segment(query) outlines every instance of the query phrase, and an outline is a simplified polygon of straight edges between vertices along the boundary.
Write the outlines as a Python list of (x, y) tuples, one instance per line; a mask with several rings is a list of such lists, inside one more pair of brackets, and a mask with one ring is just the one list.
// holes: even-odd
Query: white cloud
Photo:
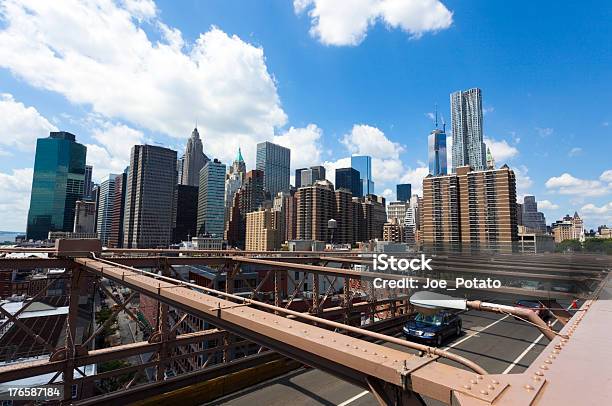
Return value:
[(490, 107), (484, 107), (483, 110), (483, 114), (486, 115), (495, 111), (495, 108), (492, 106), (488, 106)]
[(385, 188), (381, 195), (386, 199), (391, 201), (392, 197), (395, 197), (395, 195), (393, 191), (391, 189), (387, 188)]
[(555, 192), (564, 195), (593, 196), (598, 196), (605, 195), (612, 192), (612, 170), (605, 170), (600, 176), (599, 180), (590, 180), (577, 178), (567, 172), (559, 176), (550, 178), (546, 181), (545, 186)]
[(311, 21), (310, 35), (324, 44), (337, 46), (348, 45), (357, 45), (363, 41), (369, 27), (380, 21), (390, 28), (399, 28), (409, 34), (411, 38), (418, 38), (427, 32), (436, 32), (450, 27), (453, 21), (451, 12), (438, 0), (413, 0), (409, 1), (387, 0), (345, 0), (341, 1), (327, 0), (294, 0), (294, 9), (297, 15), (307, 11)]
[(485, 138), (484, 141), (490, 149), (494, 159), (498, 165), (503, 165), (507, 161), (520, 154), (517, 148), (508, 144), (506, 140), (499, 141), (489, 138)]
[(555, 204), (548, 200), (542, 200), (537, 202), (538, 208), (538, 209), (543, 210), (555, 210), (559, 208), (559, 205)]
[(323, 164), (326, 170), (326, 179), (335, 184), (335, 173), (336, 169), (347, 168), (351, 167), (351, 161), (350, 157), (346, 157), (333, 161), (325, 161)]
[(595, 225), (612, 224), (612, 201), (599, 207), (591, 203), (584, 205), (580, 210), (581, 216), (591, 224)]
[(582, 148), (578, 147), (574, 147), (568, 152), (568, 156), (573, 157), (577, 156), (582, 154)]
[[(274, 79), (267, 69), (263, 49), (252, 45), (215, 27), (202, 34), (192, 43), (184, 45), (180, 31), (166, 25), (160, 20), (153, 2), (128, 0), (118, 3), (107, 0), (99, 2), (70, 0), (62, 2), (19, 1), (7, 0), (0, 7), (0, 65), (32, 86), (61, 94), (74, 104), (87, 106), (110, 121), (123, 120), (138, 127), (180, 138), (188, 138), (194, 122), (198, 121), (207, 154), (229, 162), (233, 159), (239, 142), (251, 143), (272, 138), (275, 130), (287, 123), (286, 115), (281, 106)], [(152, 41), (143, 29), (144, 25), (161, 33), (159, 41)]]
[(536, 127), (536, 130), (539, 136), (542, 137), (547, 137), (553, 134), (555, 129), (547, 127), (545, 128)]
[(0, 173), (0, 230), (24, 232), (26, 230), (27, 214), (29, 207), (30, 192), (33, 174), (33, 168), (26, 168), (22, 169), (13, 169), (11, 173)]
[(422, 196), (422, 188), (423, 180), (429, 173), (429, 169), (425, 166), (422, 165), (414, 168), (409, 168), (404, 171), (400, 183), (410, 183), (412, 186), (412, 194), (418, 194)]
[(512, 168), (515, 174), (517, 187), (517, 200), (522, 202), (524, 195), (528, 194), (529, 190), (533, 184), (532, 180), (528, 174), (528, 168), (524, 165), (520, 165)]
[[(23, 103), (16, 101), (12, 95), (7, 93), (0, 93), (0, 123), (2, 123), (2, 130), (3, 134), (0, 138), (0, 147), (4, 147), (10, 149), (14, 148), (23, 152), (34, 152), (37, 138), (48, 136), (50, 131), (55, 131), (58, 129), (45, 118), (33, 107), (24, 105)], [(3, 155), (8, 155), (11, 151), (4, 151)]]
[(606, 121), (602, 123), (602, 126), (607, 127), (608, 127), (610, 123)]
[(92, 130), (92, 138), (99, 144), (87, 144), (87, 163), (93, 166), (93, 179), (98, 182), (103, 178), (112, 173), (116, 174), (121, 173), (129, 164), (132, 145), (145, 143), (145, 139), (144, 134), (140, 131), (134, 129), (122, 124), (116, 124), (104, 122)]
[(347, 148), (350, 153), (356, 155), (368, 155), (382, 160), (391, 159), (398, 159), (400, 153), (404, 152), (404, 147), (399, 144), (388, 139), (382, 131), (378, 128), (363, 124), (354, 125), (350, 133), (344, 135), (341, 141)]
[(298, 168), (307, 167), (320, 164), (322, 151), (321, 139), (323, 132), (316, 124), (309, 124), (304, 128), (297, 128), (291, 127), (284, 133), (280, 135), (274, 136), (273, 142), (291, 149), (291, 160), (292, 172)]

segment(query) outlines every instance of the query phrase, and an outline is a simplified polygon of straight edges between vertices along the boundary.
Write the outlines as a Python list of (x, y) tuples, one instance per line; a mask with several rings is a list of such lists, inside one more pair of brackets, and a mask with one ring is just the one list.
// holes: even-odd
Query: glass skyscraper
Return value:
[(37, 139), (37, 143), (31, 196), (26, 234), (28, 239), (40, 240), (47, 239), (49, 231), (64, 231), (69, 232), (73, 230), (76, 201), (83, 198), (85, 177), (86, 147), (75, 141), (75, 135), (68, 132), (51, 132), (49, 137)]
[(281, 191), (288, 192), (290, 188), (290, 149), (269, 142), (257, 143), (256, 169), (264, 172), (264, 188), (271, 198)]
[(445, 175), (447, 174), (447, 162), (446, 139), (446, 134), (444, 130), (434, 129), (428, 137), (428, 148), (429, 170), (429, 174), (434, 176)]
[(397, 184), (396, 187), (396, 196), (398, 201), (407, 202), (409, 202), (411, 197), (411, 184)]
[(483, 140), (483, 129), (482, 94), (480, 89), (473, 88), (468, 90), (455, 92), (450, 95), (453, 143), (452, 150), (452, 163), (453, 173), (455, 173), (457, 167), (468, 165), (477, 171), (486, 169), (486, 149)]
[(351, 192), (353, 197), (363, 197), (362, 184), (359, 171), (351, 167), (352, 168), (342, 168), (336, 169), (335, 174), (335, 185), (336, 189), (346, 189)]
[(369, 194), (374, 194), (374, 183), (372, 180), (372, 165), (370, 156), (351, 156), (351, 167), (359, 171), (361, 177), (362, 187), (362, 195), (365, 196)]
[(208, 161), (200, 172), (199, 182), (197, 217), (197, 235), (212, 235), (223, 238), (225, 224), (224, 220), (225, 212), (225, 184), (226, 166), (216, 159), (212, 161)]

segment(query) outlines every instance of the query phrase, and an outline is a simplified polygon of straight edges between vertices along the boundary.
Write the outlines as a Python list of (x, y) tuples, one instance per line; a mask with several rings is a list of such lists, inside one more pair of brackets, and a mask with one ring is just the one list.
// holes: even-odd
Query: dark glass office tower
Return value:
[(411, 184), (397, 184), (396, 187), (396, 193), (397, 201), (408, 202), (410, 201), (411, 193)]
[(290, 149), (269, 142), (257, 143), (256, 169), (264, 172), (264, 187), (270, 198), (274, 196), (280, 191), (288, 192), (290, 188)]
[(350, 191), (353, 197), (362, 197), (363, 195), (362, 183), (359, 171), (351, 167), (352, 168), (344, 168), (336, 169), (335, 176), (335, 189), (346, 189)]
[(123, 237), (123, 248), (166, 248), (170, 243), (172, 235), (174, 193), (177, 182), (177, 151), (157, 146), (147, 145), (135, 145), (131, 151), (130, 167), (127, 179)]
[(51, 132), (49, 138), (41, 138), (37, 140), (36, 153), (27, 228), (27, 239), (46, 240), (49, 231), (64, 231), (69, 232), (73, 230), (76, 201), (83, 199), (85, 177), (86, 147), (76, 142), (73, 134), (63, 131), (59, 132)]

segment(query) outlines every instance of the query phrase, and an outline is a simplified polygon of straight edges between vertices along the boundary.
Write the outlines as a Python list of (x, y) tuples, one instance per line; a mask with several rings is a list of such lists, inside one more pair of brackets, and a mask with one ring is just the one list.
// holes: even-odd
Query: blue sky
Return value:
[(155, 142), (181, 151), (197, 119), (208, 156), (216, 156), (229, 163), (241, 145), (249, 168), (254, 164), (254, 144), (265, 139), (293, 147), (292, 167), (325, 163), (333, 179), (333, 168), (345, 166), (351, 153), (371, 153), (377, 193), (394, 198), (396, 182), (411, 182), (418, 192), (427, 162), (426, 138), (433, 125), (428, 115), (436, 105), (449, 124), (449, 93), (463, 88), (481, 87), (485, 106), (484, 131), (498, 164), (509, 163), (519, 178), (519, 195), (536, 194), (549, 223), (577, 209), (590, 227), (612, 222), (612, 30), (612, 6), (606, 2), (495, 1), (373, 0), (330, 2), (323, 0), (273, 1), (183, 1), (179, 7), (173, 1), (107, 0), (96, 3), (0, 1), (0, 119), (6, 132), (0, 136), (0, 230), (25, 230), (35, 139), (56, 128), (71, 131), (88, 147), (88, 158), (98, 179), (125, 166), (133, 143)]

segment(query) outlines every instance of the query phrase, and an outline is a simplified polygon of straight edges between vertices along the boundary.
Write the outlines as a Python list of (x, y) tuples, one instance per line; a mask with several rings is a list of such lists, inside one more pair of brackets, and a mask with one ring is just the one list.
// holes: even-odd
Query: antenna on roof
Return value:
[(435, 126), (437, 130), (438, 128), (438, 115), (437, 102), (435, 105)]
[(442, 125), (443, 126), (442, 130), (445, 134), (445, 124), (446, 126), (443, 115), (441, 115)]

